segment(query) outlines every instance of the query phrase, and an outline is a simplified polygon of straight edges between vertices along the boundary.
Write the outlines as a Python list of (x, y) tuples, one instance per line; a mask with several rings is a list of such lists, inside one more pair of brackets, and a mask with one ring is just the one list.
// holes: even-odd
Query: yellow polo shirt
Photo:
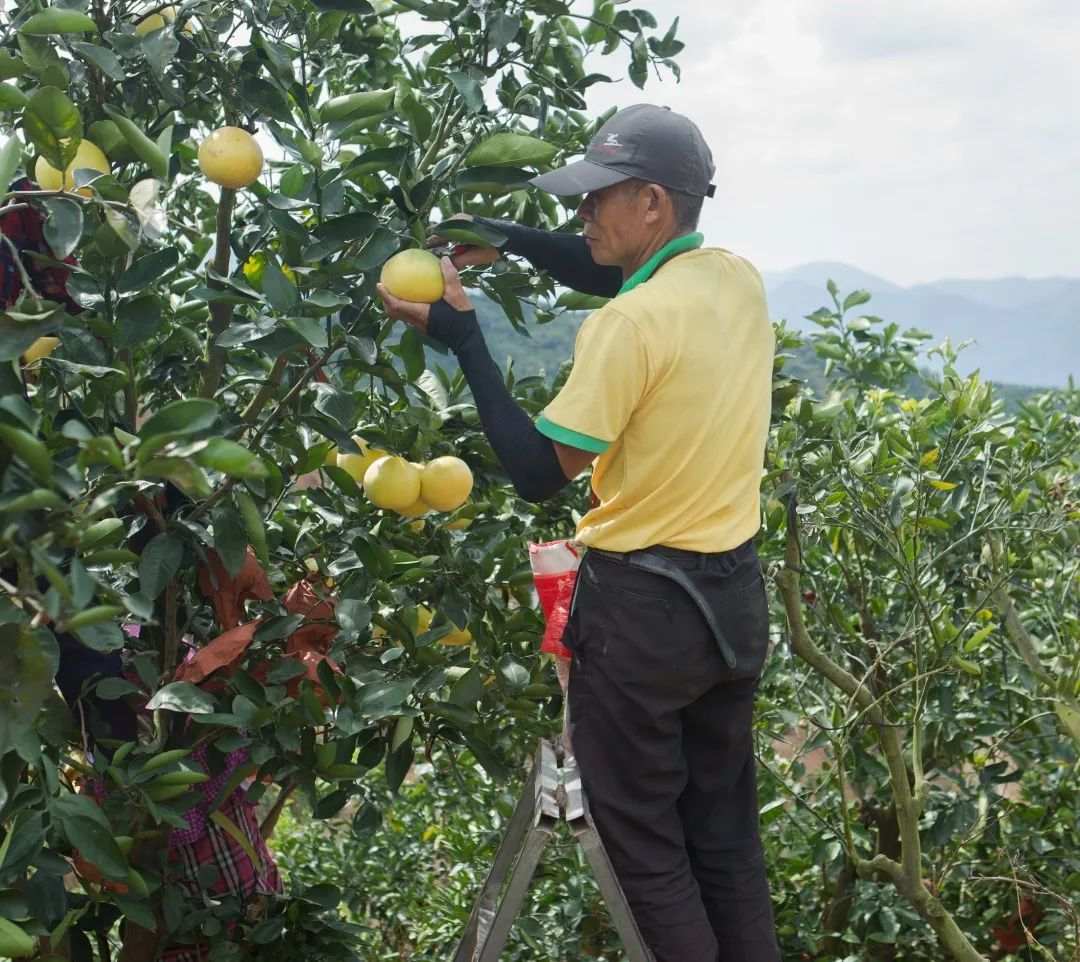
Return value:
[(759, 492), (770, 418), (774, 340), (760, 274), (747, 260), (720, 248), (686, 249), (701, 244), (700, 234), (675, 240), (666, 251), (686, 251), (666, 260), (644, 281), (635, 274), (620, 294), (586, 319), (577, 335), (573, 368), (562, 390), (538, 418), (537, 429), (555, 441), (599, 454), (592, 473), (592, 487), (600, 503), (580, 520), (576, 537), (589, 546), (621, 552), (659, 545), (703, 552), (729, 551), (755, 535), (760, 525)]

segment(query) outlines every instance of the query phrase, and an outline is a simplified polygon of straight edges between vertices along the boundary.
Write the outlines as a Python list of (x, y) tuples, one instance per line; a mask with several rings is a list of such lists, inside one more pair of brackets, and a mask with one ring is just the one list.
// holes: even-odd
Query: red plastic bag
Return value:
[(569, 660), (573, 653), (561, 642), (569, 617), (571, 603), (579, 565), (584, 549), (582, 545), (567, 539), (549, 542), (529, 545), (529, 555), (534, 581), (546, 622), (546, 627), (541, 646), (541, 651)]

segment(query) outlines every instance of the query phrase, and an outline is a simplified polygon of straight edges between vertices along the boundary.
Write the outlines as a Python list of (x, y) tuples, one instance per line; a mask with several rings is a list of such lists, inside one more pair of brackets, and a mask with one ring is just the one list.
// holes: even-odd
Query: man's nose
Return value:
[(591, 197), (586, 196), (579, 205), (577, 212), (578, 216), (584, 221), (588, 222), (592, 219), (593, 209), (594, 206)]

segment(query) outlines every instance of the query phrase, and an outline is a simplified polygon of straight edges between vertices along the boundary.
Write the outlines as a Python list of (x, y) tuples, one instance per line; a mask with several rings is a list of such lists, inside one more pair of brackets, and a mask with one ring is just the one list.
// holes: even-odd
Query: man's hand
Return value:
[[(376, 286), (391, 319), (403, 321), (424, 334), (428, 334), (428, 326), (431, 304), (405, 301), (393, 296), (381, 282)], [(441, 261), (444, 283), (443, 300), (458, 312), (470, 312), (474, 309), (462, 285), (458, 271), (449, 257), (443, 257)]]
[[(497, 248), (464, 244), (457, 244), (454, 248), (451, 258), (455, 267), (460, 270), (470, 266), (484, 267), (498, 261), (501, 255)], [(441, 247), (450, 243), (450, 239), (437, 235), (432, 235), (427, 241), (427, 247)], [(459, 213), (452, 216), (449, 220), (460, 220), (470, 222), (474, 219), (471, 214)]]

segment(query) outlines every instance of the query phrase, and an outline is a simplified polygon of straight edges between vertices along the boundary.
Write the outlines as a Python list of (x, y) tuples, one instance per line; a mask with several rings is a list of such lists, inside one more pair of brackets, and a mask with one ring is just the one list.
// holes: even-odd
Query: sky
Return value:
[(779, 270), (812, 261), (845, 261), (905, 286), (949, 277), (1080, 276), (1080, 4), (1074, 0), (662, 0), (642, 0), (664, 27), (680, 16), (682, 82), (650, 80), (643, 92), (632, 86), (614, 57), (589, 64), (620, 81), (590, 88), (589, 110), (646, 102), (664, 104), (695, 119), (710, 145), (717, 165), (717, 198), (707, 201), (702, 225), (708, 243), (736, 250), (765, 270)]

